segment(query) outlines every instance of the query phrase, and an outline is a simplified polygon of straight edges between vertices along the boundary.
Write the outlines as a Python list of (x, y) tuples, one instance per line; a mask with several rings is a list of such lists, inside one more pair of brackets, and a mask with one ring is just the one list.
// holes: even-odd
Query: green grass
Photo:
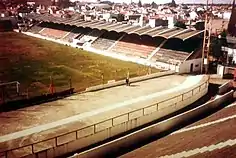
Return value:
[[(128, 69), (131, 77), (147, 74), (149, 68), (134, 63), (126, 62), (95, 54), (81, 50), (62, 45), (52, 42), (31, 37), (21, 34), (13, 32), (5, 32), (0, 34), (0, 82), (19, 81), (21, 84), (21, 91), (25, 93), (27, 89), (33, 95), (37, 95), (48, 92), (48, 86), (50, 82), (50, 76), (52, 76), (54, 83), (56, 87), (56, 91), (60, 91), (69, 88), (69, 80), (72, 79), (73, 87), (78, 91), (86, 88), (90, 86), (97, 85), (102, 83), (102, 74), (104, 74), (104, 81), (125, 79)], [(159, 71), (153, 68), (152, 72), (157, 72)]]

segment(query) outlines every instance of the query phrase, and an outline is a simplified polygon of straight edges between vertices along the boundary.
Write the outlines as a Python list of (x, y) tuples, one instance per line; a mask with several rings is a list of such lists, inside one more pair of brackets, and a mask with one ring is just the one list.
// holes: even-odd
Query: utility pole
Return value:
[(202, 56), (201, 73), (206, 73), (206, 74), (208, 73), (209, 59), (210, 43), (211, 37), (210, 39), (211, 35), (211, 31), (212, 27), (211, 29), (212, 21), (212, 4), (210, 8), (209, 7), (209, 0), (207, 0), (206, 6), (205, 21), (204, 36), (203, 43)]

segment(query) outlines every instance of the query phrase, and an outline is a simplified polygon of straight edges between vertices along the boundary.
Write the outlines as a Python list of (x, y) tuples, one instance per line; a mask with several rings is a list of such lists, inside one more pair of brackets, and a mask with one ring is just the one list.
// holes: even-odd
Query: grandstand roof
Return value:
[(93, 28), (91, 29), (97, 28), (97, 26), (107, 23), (103, 21), (99, 21), (96, 23), (92, 24), (91, 23), (89, 27)]
[(142, 27), (132, 32), (139, 35), (141, 35), (143, 33), (144, 33), (151, 29), (151, 27), (149, 26), (145, 26), (147, 27)]
[(116, 26), (120, 26), (120, 24), (116, 23), (114, 23), (103, 27), (103, 29), (112, 31), (112, 29), (118, 27)]
[(120, 32), (124, 32), (128, 34), (136, 34), (141, 36), (143, 35), (147, 35), (153, 37), (161, 37), (167, 39), (174, 38), (182, 40), (186, 40), (203, 32), (203, 31), (189, 29), (175, 28), (171, 28), (171, 29), (164, 27), (158, 27), (152, 28), (149, 26), (142, 27), (140, 26), (136, 26), (128, 24), (110, 23), (102, 21), (85, 21), (78, 18), (62, 19), (64, 18), (56, 17), (52, 16), (48, 14), (35, 14), (33, 13), (28, 15), (28, 18), (34, 19), (40, 21), (50, 22), (55, 23), (70, 25), (72, 26), (73, 25), (79, 27), (89, 27), (93, 29), (105, 30), (110, 31), (114, 31), (120, 33)]
[(142, 35), (146, 34), (150, 36), (155, 37), (157, 34), (162, 33), (162, 32), (168, 30), (164, 27), (155, 27), (157, 28), (153, 28), (149, 30), (149, 31), (142, 34)]

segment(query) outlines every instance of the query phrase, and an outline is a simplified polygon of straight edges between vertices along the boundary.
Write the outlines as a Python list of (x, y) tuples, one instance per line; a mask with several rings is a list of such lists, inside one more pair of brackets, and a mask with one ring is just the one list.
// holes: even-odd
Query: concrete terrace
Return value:
[[(98, 110), (105, 107), (113, 107), (119, 103), (125, 103), (121, 106), (127, 106), (130, 104), (126, 100), (137, 99), (140, 97), (173, 88), (182, 84), (186, 80), (187, 76), (183, 76), (171, 75), (173, 76), (168, 76), (140, 82), (134, 83), (129, 87), (125, 86), (120, 86), (99, 91), (95, 92), (91, 92), (80, 94), (74, 95), (70, 97), (60, 100), (30, 107), (25, 108), (14, 111), (0, 113), (0, 120), (1, 124), (0, 131), (0, 136), (27, 129), (35, 127), (41, 125), (46, 124), (67, 118), (71, 116), (80, 115), (87, 112), (94, 111)], [(1, 136), (0, 139), (1, 142)]]
[(236, 137), (236, 131), (234, 130), (236, 126), (236, 117), (235, 113), (236, 107), (236, 101), (230, 105), (219, 111), (201, 120), (175, 132), (167, 136), (157, 140), (138, 149), (124, 155), (120, 158), (130, 158), (143, 157), (152, 158), (156, 157), (171, 158), (189, 157), (193, 158), (212, 157), (235, 157)]
[[(1, 125), (0, 130), (0, 154), (13, 157), (19, 154), (23, 156), (34, 154), (44, 154), (53, 150), (57, 156), (65, 154), (79, 149), (86, 146), (89, 143), (94, 143), (100, 141), (117, 134), (114, 127), (119, 127), (122, 122), (135, 120), (135, 118), (145, 115), (149, 117), (154, 115), (148, 115), (151, 111), (157, 112), (156, 117), (161, 117), (176, 110), (176, 108), (181, 108), (181, 105), (188, 106), (189, 99), (193, 100), (199, 99), (199, 94), (205, 93), (208, 79), (204, 75), (192, 76), (170, 75), (140, 82), (132, 83), (131, 86), (120, 86), (93, 92), (89, 92), (80, 94), (76, 94), (67, 98), (47, 103), (0, 114)], [(133, 128), (139, 124), (134, 123), (124, 127), (125, 131)], [(113, 127), (111, 133), (106, 133), (109, 127)], [(60, 150), (63, 146), (63, 151)], [(193, 96), (195, 93), (197, 97)], [(178, 105), (174, 107), (171, 105)], [(178, 106), (180, 102), (180, 107)]]

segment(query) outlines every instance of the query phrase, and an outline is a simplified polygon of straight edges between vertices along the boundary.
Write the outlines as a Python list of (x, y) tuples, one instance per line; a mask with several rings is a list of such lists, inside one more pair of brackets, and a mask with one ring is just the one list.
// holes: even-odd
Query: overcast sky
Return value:
[[(206, 0), (175, 0), (176, 3), (206, 3)], [(143, 4), (144, 3), (150, 3), (154, 1), (155, 2), (158, 4), (161, 4), (171, 2), (171, 0), (141, 0)], [(213, 4), (214, 3), (232, 3), (233, 0), (213, 0)], [(116, 2), (124, 2), (128, 3), (132, 1), (130, 0), (111, 0), (109, 1)], [(134, 2), (138, 2), (140, 0), (131, 0)], [(211, 1), (212, 1), (212, 0), (208, 0)]]

